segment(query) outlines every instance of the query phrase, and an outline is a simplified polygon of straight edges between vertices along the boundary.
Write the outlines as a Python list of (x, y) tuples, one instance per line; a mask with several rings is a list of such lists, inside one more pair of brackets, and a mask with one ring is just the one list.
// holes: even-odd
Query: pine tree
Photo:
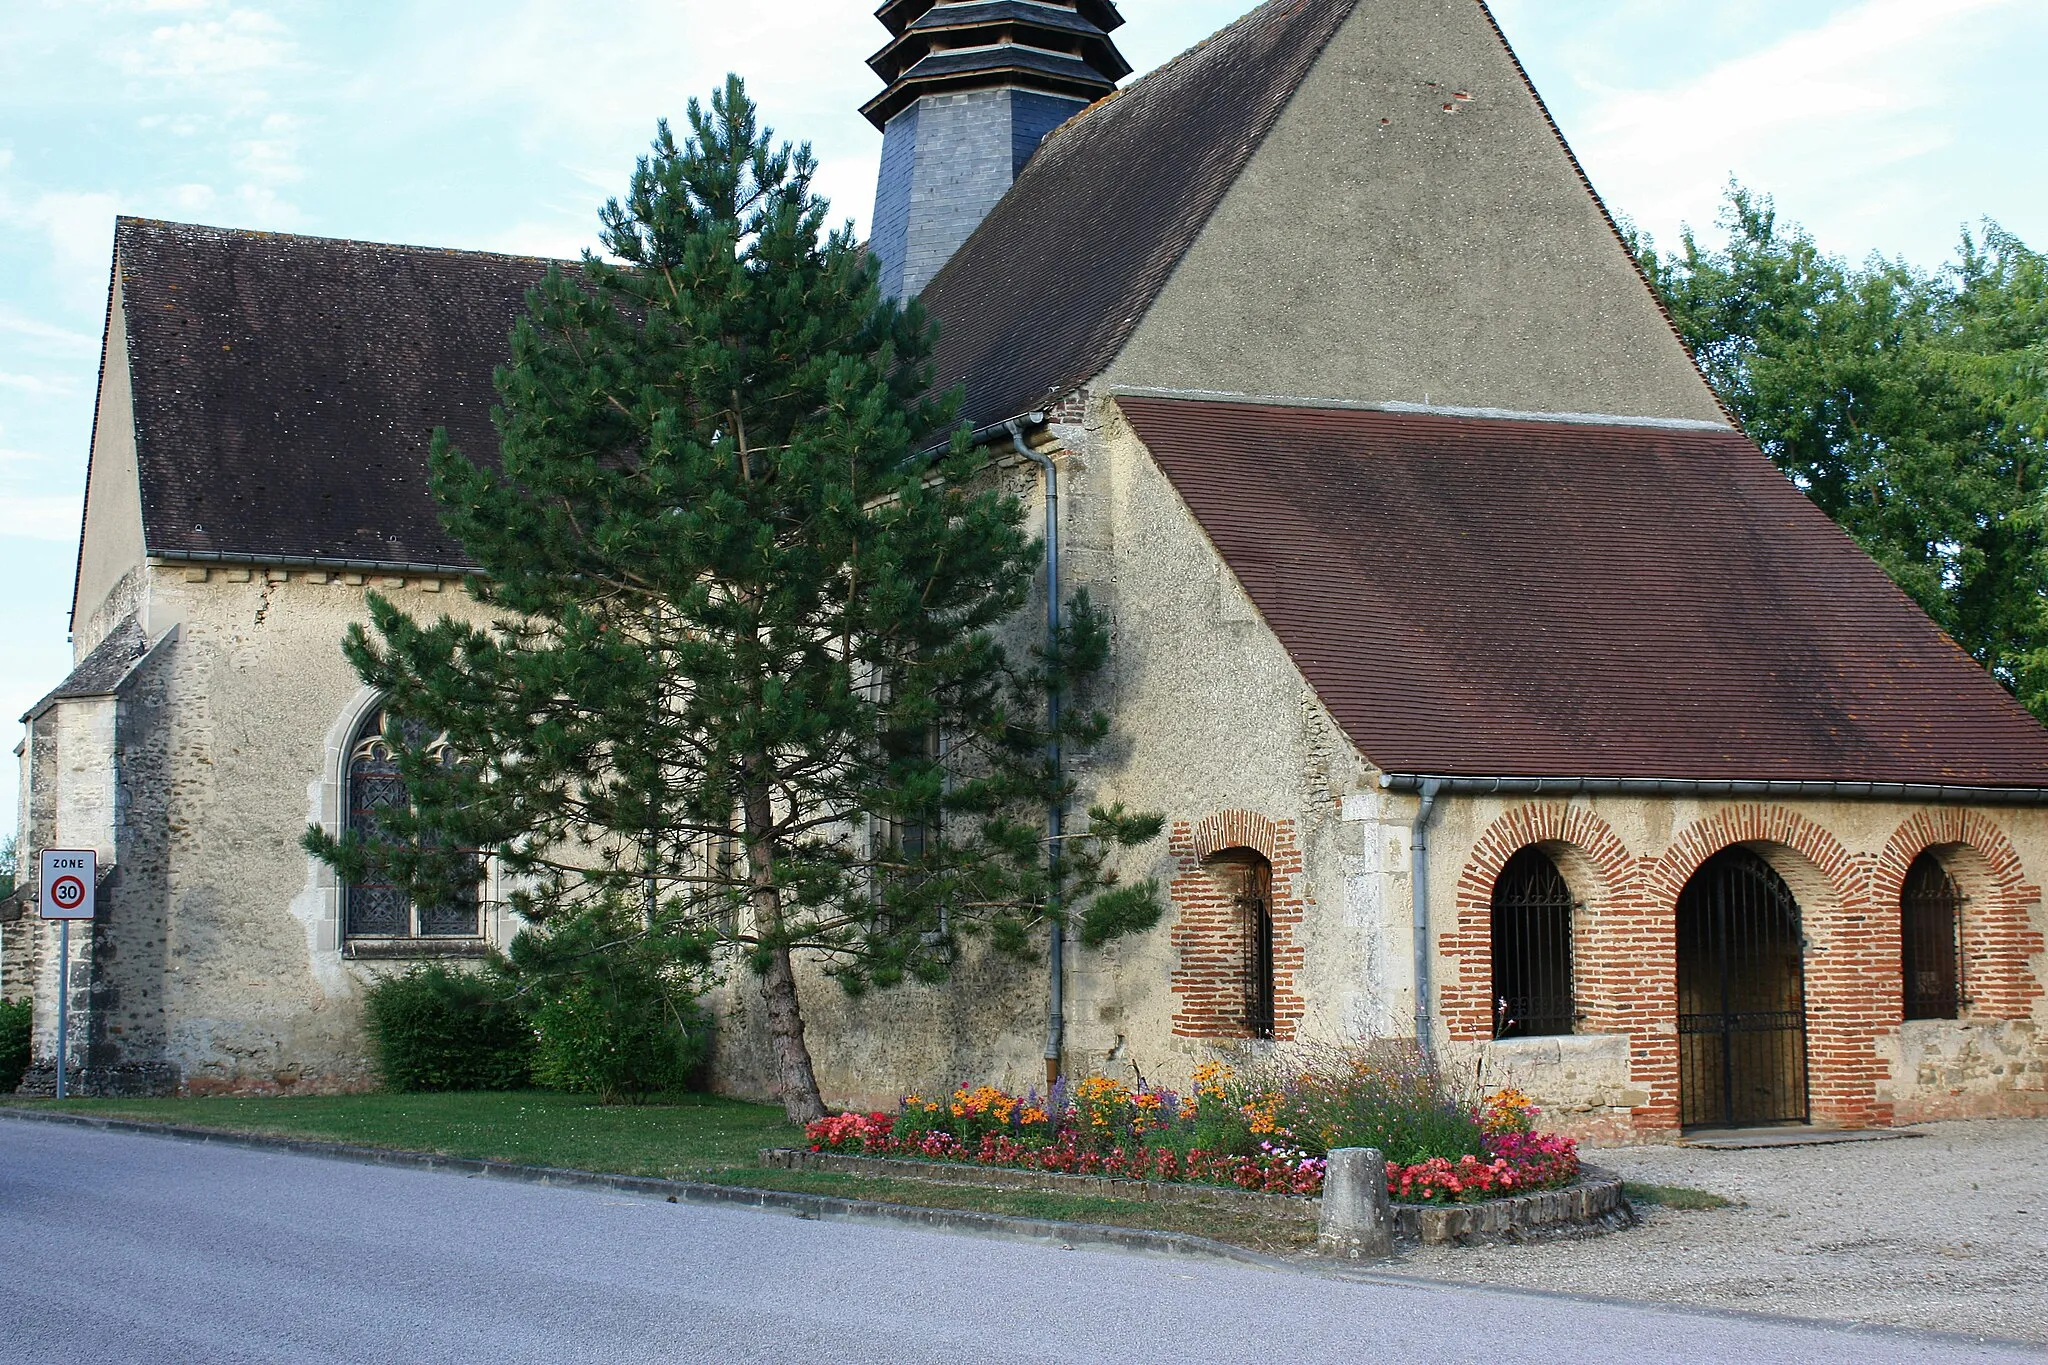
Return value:
[(417, 622), (380, 596), (344, 648), (362, 678), (382, 691), (413, 808), (337, 840), (309, 830), (306, 845), (350, 878), (375, 870), (426, 898), (459, 895), (485, 853), (517, 884), (514, 907), (541, 927), (636, 906), (643, 933), (688, 971), (738, 959), (759, 978), (787, 1113), (802, 1122), (824, 1114), (807, 1044), (796, 962), (809, 955), (848, 991), (943, 980), (963, 937), (1025, 960), (1048, 920), (1072, 918), (1091, 945), (1153, 925), (1164, 910), (1155, 884), (1114, 886), (1111, 852), (1157, 837), (1159, 818), (1097, 808), (1082, 831), (1050, 850), (1041, 812), (1070, 793), (1045, 756), (1049, 740), (1084, 748), (1106, 732), (1106, 717), (1082, 705), (1048, 708), (1050, 694), (1081, 695), (1104, 661), (1106, 632), (1083, 595), (1056, 645), (1019, 654), (1004, 633), (1031, 595), (1036, 553), (1019, 504), (956, 422), (957, 397), (930, 397), (932, 330), (918, 307), (884, 302), (851, 226), (828, 233), (809, 148), (776, 147), (735, 77), (677, 144), (665, 122), (622, 199), (602, 211), (604, 256), (546, 275), (512, 337), (512, 362), (498, 373), (500, 453), (480, 460), (435, 437), (431, 480), (446, 523), (484, 572), (470, 590), (499, 613), (493, 627)]

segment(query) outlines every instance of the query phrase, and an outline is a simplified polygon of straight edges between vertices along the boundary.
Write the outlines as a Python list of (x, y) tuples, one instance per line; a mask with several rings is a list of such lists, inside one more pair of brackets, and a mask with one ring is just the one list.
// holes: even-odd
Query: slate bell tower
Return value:
[(887, 0), (877, 12), (892, 41), (868, 63), (888, 87), (861, 110), (886, 135), (869, 246), (881, 261), (883, 293), (900, 299), (917, 295), (994, 207), (1046, 135), (1089, 103), (1112, 92), (1131, 68), (1107, 35), (1125, 22), (1111, 0)]

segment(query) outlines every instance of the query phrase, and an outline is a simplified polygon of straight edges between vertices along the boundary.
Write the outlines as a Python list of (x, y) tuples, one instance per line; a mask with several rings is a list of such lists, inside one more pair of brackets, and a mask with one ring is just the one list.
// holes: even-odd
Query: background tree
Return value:
[(1877, 257), (1858, 268), (1822, 252), (1806, 232), (1780, 223), (1771, 200), (1732, 186), (1722, 220), (1729, 244), (1719, 251), (1704, 249), (1688, 229), (1676, 254), (1662, 255), (1646, 237), (1633, 245), (1719, 395), (1773, 460), (1868, 551), (1944, 630), (2043, 719), (2048, 719), (2048, 564), (2043, 515), (2048, 509), (2048, 261), (1994, 224), (1964, 237), (1956, 260), (1935, 274)]
[[(787, 1112), (799, 1122), (824, 1113), (806, 1039), (795, 960), (809, 953), (848, 990), (944, 979), (962, 937), (1023, 957), (1049, 918), (1075, 916), (1083, 941), (1098, 942), (1154, 924), (1164, 910), (1155, 885), (1112, 887), (1111, 851), (1156, 837), (1161, 821), (1102, 809), (1051, 858), (1039, 813), (1069, 793), (1044, 759), (1048, 693), (1081, 693), (1104, 660), (1105, 631), (1084, 597), (1055, 648), (1019, 656), (1000, 637), (1030, 595), (1036, 553), (1020, 508), (953, 420), (958, 400), (929, 397), (931, 332), (919, 308), (884, 302), (850, 226), (827, 234), (808, 149), (776, 148), (735, 77), (677, 146), (665, 123), (623, 198), (602, 211), (604, 257), (546, 276), (512, 338), (513, 362), (498, 373), (500, 458), (472, 460), (436, 436), (431, 479), (446, 524), (485, 572), (471, 591), (504, 614), (491, 628), (414, 621), (381, 596), (344, 648), (363, 678), (386, 693), (391, 738), (414, 801), (370, 837), (307, 834), (307, 846), (351, 878), (374, 869), (427, 898), (455, 895), (487, 850), (515, 881), (517, 910), (590, 954), (625, 950), (627, 938), (661, 942), (676, 963), (699, 968), (736, 952), (759, 978)], [(1065, 707), (1060, 736), (1070, 750), (1099, 740), (1108, 721), (1084, 704)], [(631, 935), (586, 931), (623, 899), (640, 908)], [(439, 733), (464, 762), (437, 764), (423, 740)]]
[(16, 835), (9, 835), (4, 841), (0, 841), (0, 900), (11, 895), (14, 889), (18, 874), (18, 847)]

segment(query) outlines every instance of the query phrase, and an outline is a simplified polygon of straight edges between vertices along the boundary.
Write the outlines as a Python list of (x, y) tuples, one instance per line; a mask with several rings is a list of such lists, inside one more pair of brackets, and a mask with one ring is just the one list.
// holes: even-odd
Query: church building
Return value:
[[(1062, 599), (1085, 587), (1113, 622), (1109, 742), (1075, 771), (1082, 798), (1166, 813), (1167, 835), (1120, 866), (1169, 888), (1171, 913), (1152, 933), (1060, 958), (1058, 976), (970, 959), (953, 983), (847, 998), (819, 977), (805, 982), (809, 1036), (828, 1103), (871, 1104), (961, 1080), (1027, 1086), (1056, 1064), (1174, 1084), (1206, 1059), (1361, 1039), (1423, 1038), (1454, 1075), (1533, 1092), (1562, 1129), (1612, 1141), (1754, 1122), (1870, 1127), (1948, 1116), (2048, 1113), (2048, 734), (1771, 463), (1716, 400), (1482, 0), (1275, 0), (1132, 83), (1111, 0), (887, 0), (869, 117), (885, 134), (870, 245), (888, 293), (920, 297), (939, 325), (938, 372), (1037, 521), (1055, 500)], [(341, 885), (297, 843), (308, 822), (337, 832), (398, 795), (377, 712), (338, 648), (374, 587), (416, 615), (480, 615), (463, 586), (476, 569), (437, 520), (424, 457), (437, 425), (472, 452), (493, 447), (491, 374), (542, 260), (128, 220), (119, 222), (72, 624), (76, 669), (24, 718), (22, 846), (97, 849), (102, 917), (73, 940), (71, 1074), (90, 1093), (331, 1092), (370, 1084), (361, 1017), (365, 984), (421, 959), (474, 957), (518, 931), (494, 884), (463, 914), (424, 914), (389, 887)], [(37, 998), (36, 1088), (54, 1079), (55, 939), (15, 904), (0, 985)], [(758, 995), (744, 979), (716, 992), (718, 1086), (766, 1096), (773, 1071)]]

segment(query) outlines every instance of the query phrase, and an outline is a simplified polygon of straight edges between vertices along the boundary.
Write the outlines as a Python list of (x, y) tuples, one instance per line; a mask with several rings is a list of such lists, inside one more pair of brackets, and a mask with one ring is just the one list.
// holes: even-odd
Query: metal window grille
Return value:
[(1960, 1013), (1961, 991), (1959, 932), (1963, 897), (1955, 882), (1933, 854), (1923, 854), (1910, 866), (1901, 897), (1903, 1012), (1906, 1019), (1957, 1019)]
[(1677, 903), (1681, 1118), (1686, 1126), (1735, 1126), (1808, 1121), (1809, 1117), (1801, 912), (1789, 887), (1765, 860), (1750, 850), (1735, 847), (1713, 856), (1694, 874)]
[[(480, 902), (474, 887), (447, 904), (418, 907), (403, 888), (387, 881), (371, 879), (347, 883), (344, 896), (344, 935), (349, 938), (472, 938), (480, 935)], [(395, 753), (385, 735), (386, 715), (381, 709), (366, 721), (352, 750), (348, 770), (347, 825), (351, 829), (373, 838), (389, 811), (405, 808), (410, 800)], [(452, 753), (444, 743), (430, 749), (441, 762), (452, 762)]]
[(1513, 855), (1496, 880), (1492, 901), (1492, 971), (1495, 1038), (1572, 1034), (1576, 1026), (1573, 945), (1574, 898), (1555, 862), (1538, 849), (1530, 848)]
[(1211, 871), (1222, 880), (1236, 904), (1241, 966), (1241, 1026), (1247, 1038), (1272, 1039), (1275, 1030), (1274, 927), (1271, 908), (1272, 869), (1270, 863), (1255, 851), (1238, 848), (1217, 856), (1210, 864)]
[(1271, 866), (1263, 860), (1248, 867), (1239, 898), (1246, 946), (1245, 1026), (1249, 1037), (1271, 1039), (1275, 1030), (1274, 931), (1271, 909)]

